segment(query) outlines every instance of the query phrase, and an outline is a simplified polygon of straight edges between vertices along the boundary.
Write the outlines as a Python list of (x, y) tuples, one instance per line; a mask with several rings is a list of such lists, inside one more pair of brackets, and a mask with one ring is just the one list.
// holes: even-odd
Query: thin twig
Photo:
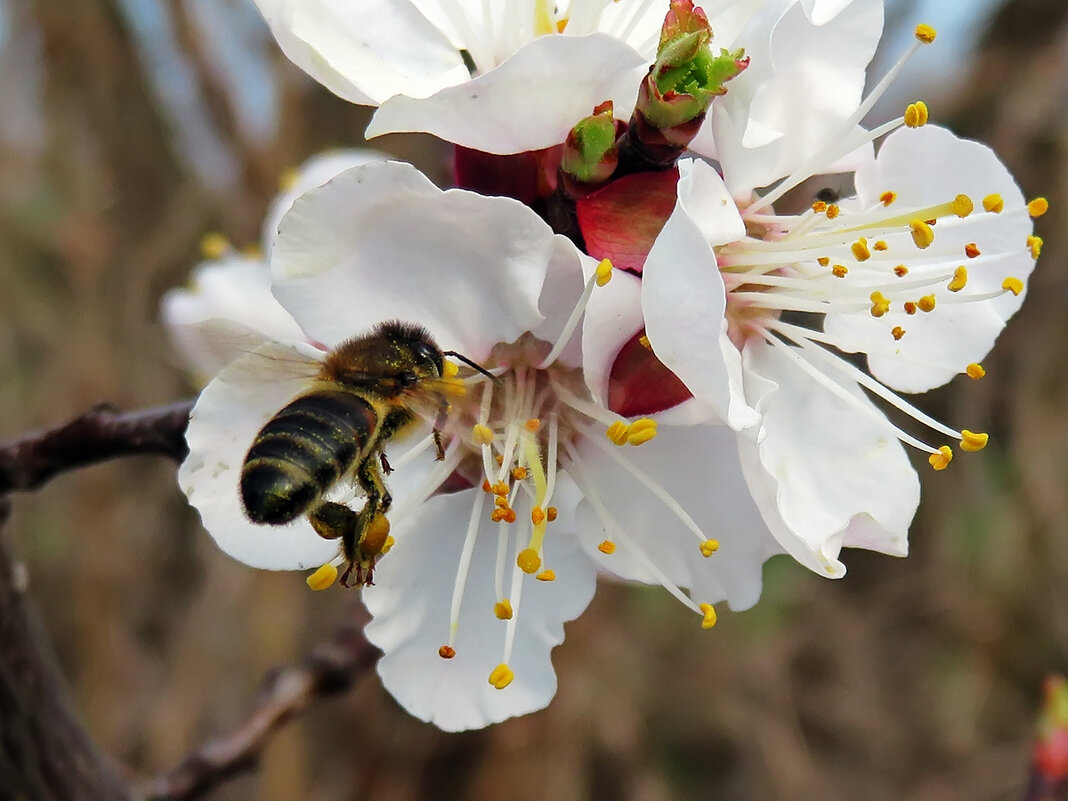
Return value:
[(35, 490), (60, 472), (122, 456), (138, 454), (160, 454), (180, 461), (188, 453), (184, 435), (193, 401), (187, 400), (165, 406), (123, 413), (107, 405), (101, 405), (57, 428), (29, 434), (0, 445), (0, 496), (13, 491)]
[(172, 771), (151, 781), (142, 791), (150, 801), (189, 801), (200, 798), (233, 776), (254, 769), (266, 745), (275, 732), (318, 700), (342, 693), (374, 666), (381, 653), (362, 635), (362, 627), (348, 627), (339, 631), (333, 640), (319, 645), (301, 665), (275, 670), (268, 674), (260, 699), (246, 719), (231, 731), (212, 739), (191, 753)]

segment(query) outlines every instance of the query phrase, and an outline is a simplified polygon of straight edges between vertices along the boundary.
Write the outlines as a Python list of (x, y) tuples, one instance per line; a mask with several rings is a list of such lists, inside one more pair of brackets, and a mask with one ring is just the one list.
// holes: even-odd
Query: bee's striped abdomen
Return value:
[(241, 476), (241, 494), (247, 515), (255, 523), (279, 525), (295, 520), (351, 468), (357, 457), (373, 439), (379, 420), (376, 410), (368, 401), (347, 391), (325, 390), (297, 398), (277, 413), (258, 433), (246, 457)]

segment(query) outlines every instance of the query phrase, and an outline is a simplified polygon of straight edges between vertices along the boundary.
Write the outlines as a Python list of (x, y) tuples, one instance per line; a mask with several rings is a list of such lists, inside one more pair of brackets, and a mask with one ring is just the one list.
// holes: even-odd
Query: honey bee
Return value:
[[(449, 407), (446, 356), (454, 356), (489, 376), (484, 369), (453, 351), (443, 352), (424, 328), (394, 320), (378, 325), (370, 334), (348, 340), (326, 355), (317, 376), (315, 388), (284, 406), (257, 432), (241, 469), (240, 492), (247, 517), (255, 524), (284, 525), (305, 514), (315, 531), (326, 539), (340, 539), (347, 565), (338, 581), (344, 586), (371, 584), (374, 564), (386, 544), (389, 527), (386, 515), (393, 501), (382, 476), (392, 472), (382, 447), (419, 418), (416, 407), (437, 410), (433, 432), (438, 461), (445, 457), (441, 433)], [(322, 497), (345, 478), (351, 478), (367, 499), (359, 511)]]

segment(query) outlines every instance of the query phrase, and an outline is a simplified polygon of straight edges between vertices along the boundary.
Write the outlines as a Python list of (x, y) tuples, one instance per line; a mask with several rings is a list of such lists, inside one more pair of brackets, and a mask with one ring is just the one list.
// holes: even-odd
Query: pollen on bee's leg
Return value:
[(337, 579), (338, 575), (338, 570), (336, 566), (331, 563), (326, 563), (321, 566), (306, 579), (309, 588), (315, 591), (322, 591), (332, 586)]
[(514, 679), (514, 673), (507, 664), (501, 663), (489, 674), (488, 683), (498, 690), (502, 690), (508, 686)]
[(713, 605), (708, 603), (703, 603), (698, 605), (701, 612), (703, 616), (701, 627), (706, 630), (713, 628), (716, 624), (717, 620), (717, 614)]
[(541, 559), (537, 551), (532, 548), (526, 548), (517, 555), (516, 563), (523, 572), (532, 575), (538, 572), (542, 564)]
[(953, 450), (948, 446), (944, 445), (939, 448), (937, 453), (930, 454), (928, 461), (937, 472), (947, 468), (953, 458)]
[(442, 645), (438, 650), (438, 655), (443, 659), (449, 660), (456, 656), (456, 651), (452, 646), (446, 645)]
[(714, 539), (708, 539), (700, 544), (700, 551), (705, 558), (711, 557), (715, 552), (719, 550), (720, 544), (718, 540)]
[(960, 446), (963, 451), (970, 452), (976, 452), (981, 450), (986, 447), (989, 437), (988, 433), (975, 432), (971, 432), (967, 430), (961, 430), (962, 438)]
[(506, 598), (495, 603), (494, 608), (494, 613), (497, 618), (501, 620), (510, 620), (513, 616), (513, 609), (510, 600)]

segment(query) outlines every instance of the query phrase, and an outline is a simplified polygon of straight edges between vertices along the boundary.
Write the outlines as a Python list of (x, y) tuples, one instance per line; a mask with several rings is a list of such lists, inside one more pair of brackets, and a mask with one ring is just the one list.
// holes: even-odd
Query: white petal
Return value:
[(333, 558), (338, 553), (338, 543), (320, 538), (304, 518), (285, 526), (254, 525), (246, 518), (239, 495), (240, 474), (244, 459), (257, 432), (279, 409), (307, 389), (320, 364), (311, 349), (272, 343), (238, 359), (221, 372), (202, 392), (192, 412), (186, 438), (191, 451), (178, 472), (179, 483), (191, 503), (199, 511), (203, 525), (225, 553), (253, 567), (280, 570), (313, 568)]
[(295, 181), (276, 196), (268, 210), (262, 231), (262, 243), (264, 252), (269, 258), (280, 220), (297, 198), (312, 189), (324, 184), (345, 170), (368, 163), (384, 161), (390, 158), (390, 155), (371, 149), (341, 149), (322, 153), (310, 158), (299, 167)]
[(173, 345), (188, 369), (205, 381), (238, 356), (250, 353), (265, 342), (275, 340), (301, 340), (305, 336), (297, 324), (270, 293), (270, 275), (266, 264), (260, 259), (233, 254), (216, 260), (203, 262), (194, 269), (189, 288), (172, 289), (165, 294), (161, 302), (161, 318)]
[[(863, 547), (894, 555), (907, 554), (907, 531), (919, 501), (919, 482), (898, 439), (857, 385), (846, 386), (857, 405), (848, 404), (821, 386), (775, 347), (754, 343), (745, 350), (747, 372), (776, 383), (779, 390), (765, 394), (760, 406), (763, 436), (758, 443), (739, 437), (739, 449), (745, 476), (769, 527), (787, 552), (817, 573), (837, 577), (845, 572), (838, 556), (842, 546)], [(857, 407), (871, 409), (878, 415), (873, 418)]]
[[(735, 442), (738, 435), (724, 426), (698, 425), (690, 427), (661, 426), (656, 438), (636, 448), (631, 446), (612, 451), (663, 487), (695, 521), (707, 537), (719, 540), (720, 549), (707, 559), (700, 553), (700, 539), (658, 498), (599, 447), (583, 439), (579, 444), (586, 479), (585, 483), (576, 471), (574, 478), (599, 498), (622, 530), (622, 536), (605, 530), (605, 521), (590, 500), (579, 505), (578, 518), (584, 545), (601, 568), (622, 578), (657, 584), (658, 580), (645, 564), (649, 560), (677, 585), (689, 588), (696, 603), (727, 601), (733, 609), (748, 609), (760, 596), (762, 562), (771, 555), (782, 552), (763, 523), (741, 475)], [(618, 546), (612, 555), (603, 555), (596, 546), (608, 536)], [(642, 551), (644, 559), (637, 557), (627, 540)]]
[(544, 319), (538, 305), (548, 266), (555, 252), (554, 233), (537, 215), (517, 201), (459, 190), (441, 191), (411, 166), (394, 161), (354, 168), (298, 199), (280, 224), (272, 260), (275, 294), (313, 339), (333, 346), (368, 329), (378, 321), (394, 318), (426, 325), (444, 349), (454, 348), (475, 359), (483, 359), (495, 343), (513, 341), (524, 332), (535, 329)]
[(396, 94), (426, 97), (444, 87), (464, 82), (470, 76), (457, 48), (407, 0), (361, 0), (357, 4), (340, 0), (255, 0), (282, 49), (292, 61), (333, 92), (356, 104), (375, 105)]
[(616, 117), (627, 119), (632, 110), (644, 59), (628, 45), (602, 33), (583, 37), (547, 35), (530, 42), (493, 70), (463, 84), (445, 89), (423, 100), (400, 95), (383, 104), (374, 115), (365, 135), (369, 138), (392, 132), (421, 131), (472, 149), (502, 154), (542, 149), (562, 143), (571, 128), (605, 100), (613, 99)]
[(608, 285), (595, 288), (586, 309), (582, 332), (582, 351), (583, 371), (587, 387), (595, 401), (603, 406), (607, 406), (610, 371), (620, 350), (642, 327), (641, 281), (637, 276), (616, 269)]
[[(560, 338), (566, 325), (582, 294), (585, 279), (596, 267), (596, 260), (580, 252), (566, 236), (556, 235), (553, 242), (553, 255), (548, 267), (538, 307), (546, 319), (530, 333), (543, 342), (555, 344)], [(582, 366), (581, 338), (573, 331), (568, 343), (557, 360), (572, 367)]]
[(657, 357), (683, 381), (696, 398), (716, 410), (719, 418), (738, 430), (752, 426), (760, 420), (742, 393), (741, 357), (727, 335), (726, 292), (711, 245), (741, 237), (745, 228), (716, 171), (702, 161), (680, 162), (679, 201), (649, 253), (642, 275), (642, 308), (646, 322), (646, 333)]
[[(437, 649), (448, 641), (453, 586), (475, 490), (432, 498), (394, 527), (396, 544), (377, 566), (374, 586), (364, 589), (364, 600), (374, 619), (366, 628), (367, 637), (385, 652), (376, 666), (386, 688), (413, 715), (449, 731), (477, 728), (545, 707), (556, 692), (556, 679), (550, 657), (551, 649), (563, 641), (563, 623), (580, 615), (592, 598), (595, 586), (595, 570), (571, 538), (549, 534), (544, 545), (545, 564), (554, 570), (557, 580), (544, 583), (525, 576), (517, 617), (516, 639), (509, 664), (516, 676), (511, 684), (501, 691), (488, 684), (489, 673), (502, 661), (506, 624), (494, 616), (494, 580), (497, 546), (497, 525), (484, 521), (475, 547), (462, 605), (454, 659), (439, 658)], [(515, 548), (508, 564), (514, 564)]]
[[(917, 252), (907, 232), (886, 239), (890, 258), (899, 258), (909, 266), (909, 280), (932, 274), (951, 273), (958, 264), (968, 268), (968, 285), (959, 293), (948, 292), (944, 284), (922, 290), (936, 294), (935, 311), (907, 316), (900, 305), (878, 320), (867, 314), (828, 314), (824, 328), (849, 351), (868, 353), (871, 372), (884, 383), (902, 391), (921, 392), (944, 383), (962, 371), (967, 364), (983, 360), (1006, 322), (1020, 306), (1024, 298), (1007, 293), (996, 299), (977, 303), (954, 302), (970, 295), (1000, 290), (1004, 277), (1013, 276), (1026, 281), (1035, 263), (1024, 246), (1033, 226), (1024, 209), (1024, 197), (1008, 171), (987, 146), (959, 138), (936, 125), (896, 131), (885, 140), (875, 162), (855, 175), (861, 208), (874, 208), (881, 193), (890, 189), (898, 194), (891, 209), (909, 210), (952, 200), (959, 192), (971, 196), (977, 208), (967, 219), (942, 219), (935, 227), (935, 241), (928, 252)], [(984, 213), (980, 204), (984, 195), (1000, 192), (1006, 207), (1001, 214)], [(966, 243), (975, 243), (982, 255), (970, 261), (963, 256)], [(888, 332), (897, 325), (906, 330), (904, 338), (894, 341)]]

